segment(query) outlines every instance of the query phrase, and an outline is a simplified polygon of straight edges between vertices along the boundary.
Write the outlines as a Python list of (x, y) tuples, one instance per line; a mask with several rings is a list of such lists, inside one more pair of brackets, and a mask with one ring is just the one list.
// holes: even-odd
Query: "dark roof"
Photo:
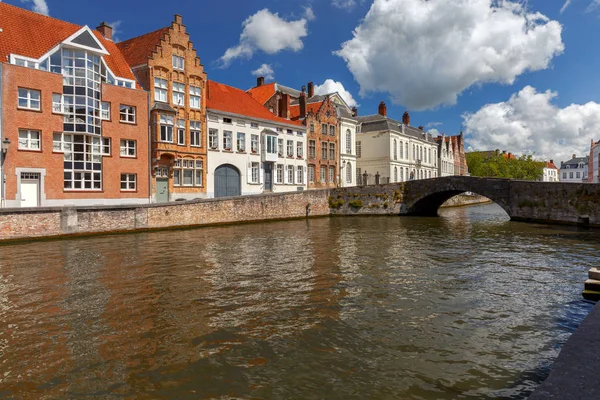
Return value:
[(589, 156), (585, 156), (587, 157), (576, 157), (564, 162), (561, 162), (561, 168), (562, 168), (567, 165), (577, 165), (583, 162), (586, 165), (588, 165), (589, 160)]
[[(372, 115), (354, 117), (361, 125), (361, 132), (363, 133), (379, 131), (392, 130), (399, 132), (402, 132), (402, 122), (397, 121), (379, 114), (374, 114)], [(405, 125), (404, 132), (405, 135), (420, 139), (422, 140), (433, 141), (433, 137), (429, 134), (417, 128)]]
[(174, 113), (178, 112), (167, 103), (159, 102), (155, 102), (152, 107), (152, 110), (158, 110), (165, 111), (173, 113)]
[[(325, 101), (330, 95), (331, 94), (327, 94), (323, 95), (316, 95), (306, 99), (306, 103), (308, 104), (313, 103), (317, 103)], [(299, 105), (299, 99), (295, 99), (290, 102), (290, 105)]]

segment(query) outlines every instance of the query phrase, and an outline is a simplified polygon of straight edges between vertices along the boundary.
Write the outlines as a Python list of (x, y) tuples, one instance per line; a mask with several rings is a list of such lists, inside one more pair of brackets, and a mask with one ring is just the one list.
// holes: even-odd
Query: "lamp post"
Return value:
[(1, 181), (0, 184), (1, 193), (0, 202), (0, 206), (1, 208), (5, 207), (5, 182), (4, 163), (7, 153), (11, 143), (9, 139), (5, 137), (2, 141), (1, 144), (0, 176)]

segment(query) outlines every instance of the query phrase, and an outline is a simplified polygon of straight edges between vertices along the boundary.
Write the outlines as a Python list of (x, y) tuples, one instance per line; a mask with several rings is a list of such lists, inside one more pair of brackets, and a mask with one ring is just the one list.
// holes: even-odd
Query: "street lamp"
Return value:
[(2, 154), (6, 154), (8, 151), (9, 147), (11, 143), (9, 139), (5, 137), (2, 141), (1, 146), (1, 148)]

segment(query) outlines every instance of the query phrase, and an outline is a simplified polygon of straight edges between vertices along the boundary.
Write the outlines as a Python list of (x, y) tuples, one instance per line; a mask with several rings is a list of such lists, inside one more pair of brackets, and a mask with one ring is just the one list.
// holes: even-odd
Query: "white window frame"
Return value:
[[(37, 111), (41, 110), (41, 91), (39, 90), (18, 87), (18, 109), (33, 110)], [(37, 92), (37, 99), (32, 95)], [(22, 101), (26, 104), (21, 105)]]
[(233, 151), (233, 132), (231, 131), (223, 131), (223, 150), (228, 151)]
[(185, 120), (183, 119), (177, 119), (177, 144), (180, 145), (185, 145)]
[[(160, 142), (173, 143), (174, 139), (173, 135), (174, 125), (173, 116), (164, 114), (159, 114), (159, 136)], [(165, 134), (163, 139), (163, 127), (165, 128), (164, 130)]]
[(253, 183), (259, 183), (259, 175), (260, 163), (258, 162), (252, 162), (251, 165), (251, 173), (250, 182)]
[[(122, 173), (120, 181), (121, 185), (120, 186), (120, 190), (124, 192), (137, 191), (137, 174)], [(123, 185), (125, 185), (125, 188), (123, 188)]]
[(101, 141), (101, 154), (104, 156), (110, 156), (111, 154), (111, 138), (107, 137), (103, 137)]
[(283, 184), (284, 172), (284, 165), (282, 164), (278, 164), (276, 165), (275, 182), (277, 184)]
[(121, 139), (120, 142), (120, 157), (127, 158), (135, 158), (137, 155), (136, 149), (137, 145), (136, 140), (125, 139)]
[(303, 142), (299, 141), (297, 142), (296, 143), (296, 152), (297, 158), (302, 159), (303, 157)]
[(251, 153), (254, 154), (258, 154), (259, 150), (259, 135), (253, 134), (251, 136)]
[(243, 132), (237, 132), (236, 143), (236, 147), (238, 152), (245, 152), (246, 150), (246, 134)]
[(134, 106), (124, 104), (120, 104), (119, 113), (119, 119), (121, 123), (135, 124), (136, 122), (136, 107)]
[(304, 175), (303, 166), (297, 166), (296, 177), (297, 180), (296, 183), (302, 185), (304, 184), (303, 179), (304, 179)]
[[(37, 130), (29, 129), (19, 129), (18, 134), (18, 149), (21, 150), (37, 151), (41, 151), (41, 131)], [(34, 135), (38, 137), (36, 139)]]
[(154, 77), (154, 100), (160, 102), (167, 102), (168, 91), (168, 87), (167, 80), (159, 77)]
[(172, 99), (173, 103), (175, 106), (184, 107), (185, 105), (185, 85), (184, 83), (176, 82), (172, 82)]
[(192, 121), (194, 120), (190, 121), (190, 146), (193, 147), (202, 147), (202, 137), (201, 122), (199, 121)]
[(184, 70), (185, 68), (185, 58), (181, 56), (177, 55), (172, 55), (172, 65), (174, 69), (180, 70)]
[(197, 86), (194, 86), (190, 85), (189, 88), (190, 104), (190, 108), (199, 109), (201, 109), (201, 88)]
[(54, 113), (63, 114), (64, 112), (64, 98), (62, 94), (58, 93), (53, 93), (52, 96), (52, 112)]
[(294, 184), (294, 166), (292, 165), (287, 165), (287, 172), (286, 170), (287, 178), (287, 183), (290, 184)]
[(100, 117), (103, 120), (110, 120), (110, 103), (106, 102), (101, 102)]
[(288, 158), (293, 158), (294, 156), (294, 141), (292, 140), (287, 140), (287, 150), (286, 154)]
[(209, 148), (214, 150), (219, 149), (219, 133), (218, 129), (212, 128), (210, 128), (209, 131), (209, 139), (208, 137), (209, 143)]

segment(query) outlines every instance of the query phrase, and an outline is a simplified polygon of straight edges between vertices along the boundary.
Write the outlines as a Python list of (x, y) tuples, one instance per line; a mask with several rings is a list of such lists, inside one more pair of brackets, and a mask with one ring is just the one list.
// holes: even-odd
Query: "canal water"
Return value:
[(510, 222), (498, 205), (443, 209), (441, 218), (360, 217), (305, 220), (28, 243), (0, 246), (0, 398), (17, 399), (85, 398), (198, 399), (402, 399), (526, 398), (547, 375), (562, 345), (592, 307), (580, 298), (588, 267), (594, 265), (600, 252), (599, 232)]

